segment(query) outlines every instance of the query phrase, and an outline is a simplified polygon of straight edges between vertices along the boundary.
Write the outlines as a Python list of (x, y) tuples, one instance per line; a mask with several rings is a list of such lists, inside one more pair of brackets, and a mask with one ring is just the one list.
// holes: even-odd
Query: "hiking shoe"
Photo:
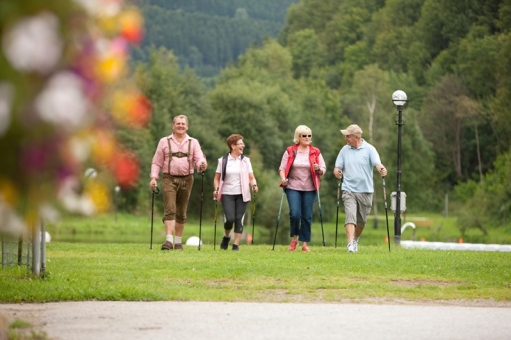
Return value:
[(165, 241), (162, 245), (161, 250), (173, 250), (173, 244), (169, 241)]
[(298, 241), (294, 240), (292, 240), (289, 246), (288, 250), (291, 251), (295, 251), (296, 248), (298, 244)]
[(239, 246), (234, 244), (232, 246), (232, 250), (235, 251), (239, 251)]
[(353, 250), (354, 252), (358, 252), (358, 241), (353, 241)]
[(174, 246), (174, 249), (177, 250), (183, 250), (183, 248), (182, 244), (178, 243), (177, 242)]
[(306, 252), (310, 252), (310, 250), (307, 245), (303, 245), (302, 247), (302, 251)]
[(347, 252), (349, 253), (353, 253), (355, 252), (354, 247), (352, 243), (351, 243), (349, 244), (348, 244), (347, 248)]
[(230, 237), (228, 237), (224, 236), (222, 240), (221, 245), (220, 244), (221, 249), (226, 250), (227, 250), (230, 239)]

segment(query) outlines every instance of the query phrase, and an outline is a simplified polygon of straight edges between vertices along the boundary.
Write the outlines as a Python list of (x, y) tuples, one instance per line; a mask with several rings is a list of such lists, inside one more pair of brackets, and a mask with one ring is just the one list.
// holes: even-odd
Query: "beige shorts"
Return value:
[(372, 206), (372, 201), (373, 193), (359, 193), (347, 191), (342, 191), (342, 200), (344, 204), (346, 217), (345, 224), (354, 224), (360, 227), (364, 228), (366, 224), (367, 218), (371, 210)]

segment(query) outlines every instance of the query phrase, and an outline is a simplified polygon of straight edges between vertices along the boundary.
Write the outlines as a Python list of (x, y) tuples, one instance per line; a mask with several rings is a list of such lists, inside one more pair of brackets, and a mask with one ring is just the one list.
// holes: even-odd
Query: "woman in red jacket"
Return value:
[(294, 251), (300, 240), (302, 243), (302, 251), (310, 251), (307, 245), (311, 238), (311, 230), (313, 209), (314, 205), (320, 185), (320, 177), (326, 172), (326, 165), (319, 149), (311, 145), (312, 137), (311, 129), (304, 125), (301, 125), (296, 128), (294, 136), (294, 145), (287, 148), (283, 155), (279, 169), (279, 173), (281, 180), (280, 186), (283, 187), (287, 197), (290, 213), (290, 235), (292, 238), (288, 251)]

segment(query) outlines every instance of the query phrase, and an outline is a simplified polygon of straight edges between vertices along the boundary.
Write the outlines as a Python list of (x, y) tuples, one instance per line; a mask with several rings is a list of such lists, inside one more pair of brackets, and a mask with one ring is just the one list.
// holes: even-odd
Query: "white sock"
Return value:
[(355, 237), (354, 240), (354, 241), (358, 243), (359, 239), (359, 237)]
[(177, 244), (181, 244), (182, 242), (182, 237), (178, 236), (176, 236), (175, 239), (175, 243)]
[(172, 243), (173, 243), (173, 236), (171, 233), (170, 235), (166, 235), (166, 241), (168, 241)]

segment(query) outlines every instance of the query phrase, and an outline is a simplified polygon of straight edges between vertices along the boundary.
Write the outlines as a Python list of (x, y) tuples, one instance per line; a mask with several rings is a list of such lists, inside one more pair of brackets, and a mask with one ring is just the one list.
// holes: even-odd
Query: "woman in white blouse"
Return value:
[(258, 192), (257, 183), (253, 171), (250, 159), (243, 155), (244, 146), (243, 136), (236, 134), (232, 134), (227, 138), (226, 142), (230, 152), (218, 159), (218, 163), (214, 180), (214, 186), (215, 190), (213, 194), (214, 199), (222, 202), (224, 213), (224, 236), (221, 243), (221, 249), (227, 250), (231, 237), (231, 231), (234, 226), (234, 238), (232, 248), (235, 251), (239, 250), (239, 245), (243, 230), (243, 223), (244, 217), (248, 204), (251, 199), (250, 190), (254, 193)]

